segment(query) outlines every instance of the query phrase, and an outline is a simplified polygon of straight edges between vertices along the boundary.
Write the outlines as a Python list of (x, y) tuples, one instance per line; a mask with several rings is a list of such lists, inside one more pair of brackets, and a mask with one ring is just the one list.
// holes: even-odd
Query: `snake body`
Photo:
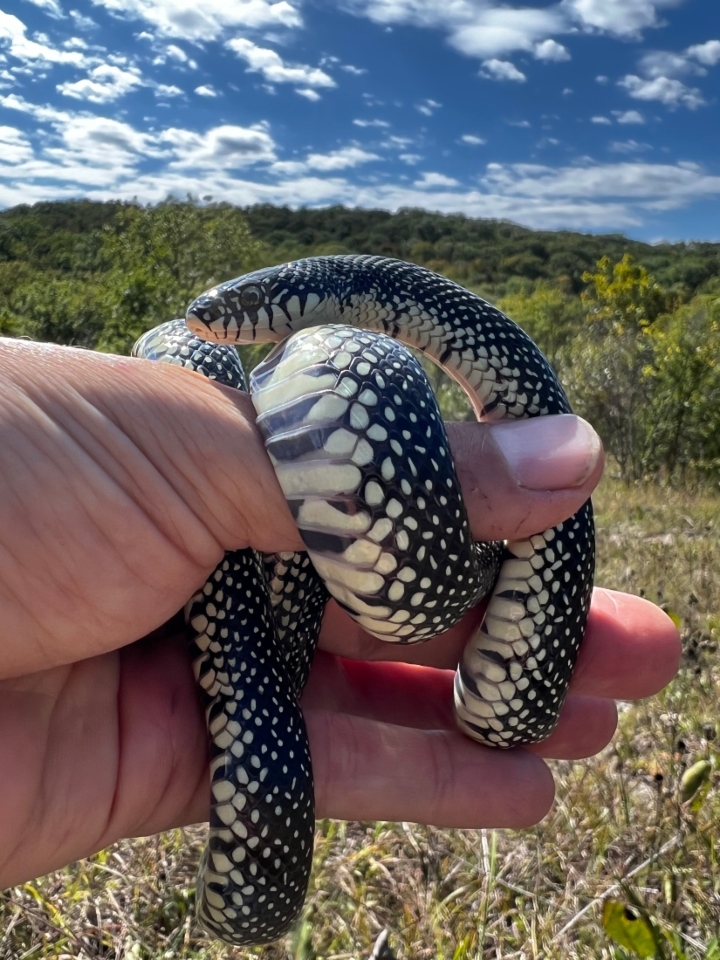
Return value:
[(232, 344), (269, 340), (281, 342), (251, 376), (251, 392), (267, 450), (309, 553), (260, 557), (250, 550), (228, 554), (187, 607), (194, 662), (208, 718), (212, 796), (209, 842), (201, 871), (199, 913), (206, 928), (217, 937), (236, 944), (271, 942), (290, 927), (302, 907), (311, 864), (314, 813), (310, 754), (298, 700), (308, 672), (328, 591), (369, 633), (401, 644), (422, 640), (446, 630), (492, 589), (483, 625), (469, 641), (455, 677), (455, 708), (458, 725), (468, 735), (491, 746), (508, 747), (543, 739), (553, 730), (566, 692), (587, 618), (594, 565), (593, 513), (589, 502), (569, 520), (524, 541), (473, 545), (439, 409), (420, 365), (403, 344), (420, 349), (464, 387), (479, 417), (490, 420), (570, 412), (565, 393), (539, 349), (518, 326), (482, 299), (445, 278), (417, 266), (376, 256), (313, 257), (257, 271), (211, 289), (191, 304), (184, 331), (176, 321), (146, 335), (135, 350), (139, 355), (179, 363), (243, 389)]

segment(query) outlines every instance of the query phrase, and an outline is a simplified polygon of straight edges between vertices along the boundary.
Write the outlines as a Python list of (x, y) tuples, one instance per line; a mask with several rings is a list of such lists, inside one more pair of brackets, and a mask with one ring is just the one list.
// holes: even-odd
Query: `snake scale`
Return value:
[(525, 418), (571, 411), (562, 387), (534, 341), (496, 308), (452, 281), (413, 264), (375, 256), (314, 257), (256, 271), (211, 289), (191, 303), (186, 319), (156, 327), (135, 344), (136, 356), (180, 364), (235, 388), (247, 389), (235, 344), (279, 341), (251, 376), (250, 390), (267, 451), (308, 552), (262, 556), (249, 549), (228, 553), (186, 609), (193, 661), (209, 729), (211, 796), (210, 835), (200, 871), (197, 900), (200, 919), (212, 936), (237, 945), (273, 942), (290, 928), (302, 909), (312, 862), (314, 811), (311, 759), (299, 698), (308, 675), (326, 601), (330, 595), (369, 633), (397, 644), (420, 641), (445, 631), (492, 590), (483, 623), (467, 645), (455, 679), (455, 713), (460, 730), (489, 746), (506, 747), (543, 740), (554, 728), (571, 676), (587, 618), (594, 565), (594, 528), (589, 500), (570, 520), (520, 542), (473, 544), (439, 408), (421, 366), (406, 346), (414, 347), (440, 365), (464, 389), (480, 419)]

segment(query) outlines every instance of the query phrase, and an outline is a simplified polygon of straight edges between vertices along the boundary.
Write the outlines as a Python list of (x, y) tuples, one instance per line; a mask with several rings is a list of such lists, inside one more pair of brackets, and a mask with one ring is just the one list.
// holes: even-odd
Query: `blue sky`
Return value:
[(156, 202), (173, 193), (247, 204), (259, 202), (319, 206), (338, 203), (392, 209), (408, 206), (510, 220), (536, 228), (620, 231), (642, 240), (720, 239), (720, 16), (716, 0), (533, 0), (500, 3), (489, 0), (0, 0), (0, 206), (68, 197), (119, 198)]

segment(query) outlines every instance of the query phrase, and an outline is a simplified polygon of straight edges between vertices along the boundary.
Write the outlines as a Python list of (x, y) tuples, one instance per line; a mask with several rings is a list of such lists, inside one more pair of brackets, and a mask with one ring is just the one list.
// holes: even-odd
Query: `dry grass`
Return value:
[(720, 618), (720, 496), (624, 486), (608, 480), (597, 496), (600, 564), (597, 581), (647, 596), (680, 617), (686, 654), (679, 678), (655, 700), (622, 708), (620, 728), (613, 744), (592, 762), (555, 764), (559, 797), (551, 815), (537, 828), (523, 832), (446, 831), (401, 824), (318, 823), (313, 887), (302, 925), (291, 942), (262, 950), (229, 950), (200, 938), (193, 917), (194, 874), (202, 842), (202, 829), (176, 831), (148, 841), (124, 842), (92, 859), (0, 895), (0, 959), (181, 958), (365, 960), (382, 928), (388, 928), (393, 954), (405, 960), (511, 958), (624, 958), (635, 956), (610, 941), (602, 926), (602, 902), (609, 897), (634, 905), (638, 915), (650, 919), (655, 932), (657, 957), (720, 960), (720, 853), (717, 842), (720, 807), (717, 773), (712, 774), (703, 803), (694, 809), (679, 803), (679, 781), (688, 766), (700, 758), (717, 760)]

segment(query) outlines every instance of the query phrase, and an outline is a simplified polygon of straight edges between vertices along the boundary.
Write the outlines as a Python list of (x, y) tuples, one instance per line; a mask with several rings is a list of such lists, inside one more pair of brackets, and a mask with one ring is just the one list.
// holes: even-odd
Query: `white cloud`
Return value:
[(389, 128), (391, 123), (378, 119), (367, 120), (363, 119), (353, 119), (353, 124), (362, 128)]
[(643, 55), (640, 61), (640, 68), (647, 77), (652, 78), (677, 75), (690, 71), (701, 72), (701, 68), (691, 62), (685, 57), (677, 53), (666, 51), (651, 51)]
[(487, 142), (484, 138), (471, 134), (466, 134), (461, 136), (460, 140), (464, 143), (472, 146), (476, 146), (483, 145)]
[(679, 208), (688, 200), (720, 195), (720, 176), (707, 175), (699, 165), (691, 163), (671, 165), (631, 162), (603, 164), (589, 162), (585, 165), (555, 168), (532, 164), (519, 164), (511, 165), (489, 164), (483, 182), (488, 188), (499, 189), (505, 194), (530, 198), (560, 198), (619, 199), (654, 203), (665, 202)]
[(18, 18), (0, 10), (0, 48), (5, 48), (11, 55), (27, 64), (40, 63), (62, 63), (80, 66), (86, 65), (86, 58), (84, 54), (78, 51), (72, 51), (58, 50), (43, 42), (37, 42), (29, 39), (26, 35), (26, 27)]
[(349, 64), (341, 65), (341, 69), (355, 76), (360, 76), (365, 75), (368, 71), (364, 68), (359, 68), (353, 65)]
[(685, 0), (562, 0), (561, 7), (565, 9), (571, 17), (577, 20), (585, 27), (598, 29), (615, 35), (628, 37), (637, 36), (643, 29), (662, 25), (657, 13), (661, 9), (680, 5)]
[(706, 65), (713, 66), (720, 62), (720, 40), (714, 39), (706, 42), (688, 47), (686, 51), (687, 55), (696, 59), (700, 62)]
[(433, 189), (439, 187), (456, 187), (460, 185), (456, 179), (437, 172), (423, 172), (420, 178), (414, 182), (413, 186), (420, 189)]
[(707, 75), (707, 67), (716, 65), (720, 60), (720, 40), (710, 40), (705, 43), (691, 46), (679, 53), (671, 51), (650, 51), (641, 58), (640, 65), (642, 72), (650, 78), (681, 76), (685, 74), (693, 74), (699, 76)]
[[(467, 55), (492, 58), (517, 51), (530, 50), (550, 34), (563, 30), (565, 25), (556, 9), (548, 8), (542, 10), (529, 8), (513, 9), (504, 7), (484, 8), (473, 5), (473, 23), (459, 25), (449, 38), (453, 46)], [(440, 18), (444, 19), (447, 9), (438, 3), (437, 7)]]
[(192, 0), (92, 0), (93, 4), (125, 18), (142, 20), (150, 24), (162, 35), (194, 41), (203, 41), (219, 39), (230, 29), (237, 28), (255, 30), (277, 28), (293, 28), (301, 26), (302, 22), (296, 0), (275, 2), (271, 0), (205, 0), (200, 4)]
[(656, 100), (661, 102), (670, 107), (684, 106), (694, 110), (705, 103), (700, 90), (696, 88), (689, 88), (679, 80), (662, 76), (651, 79), (644, 79), (634, 75), (627, 75), (617, 83), (624, 87), (633, 98), (649, 101)]
[(159, 135), (159, 140), (170, 145), (174, 156), (170, 166), (186, 168), (215, 168), (219, 170), (230, 170), (262, 162), (271, 162), (275, 160), (275, 144), (265, 123), (246, 127), (231, 125), (222, 125), (206, 131), (192, 131), (179, 128), (170, 128)]
[(144, 154), (158, 156), (159, 152), (154, 146), (154, 138), (134, 129), (130, 124), (109, 118), (92, 116), (76, 115), (65, 124), (62, 134), (63, 140), (66, 147), (103, 165), (112, 165), (119, 156), (125, 159), (134, 158)]
[(413, 145), (415, 145), (415, 141), (411, 138), (394, 135), (389, 135), (382, 145), (386, 148), (393, 149), (404, 150)]
[(98, 104), (111, 102), (123, 96), (135, 87), (144, 85), (139, 69), (130, 66), (124, 70), (110, 64), (101, 64), (90, 71), (88, 77), (76, 82), (67, 82), (57, 85), (57, 90), (65, 96), (88, 101)]
[(552, 39), (547, 39), (535, 45), (534, 54), (537, 59), (557, 62), (571, 60), (570, 54), (566, 47)]
[(413, 166), (418, 164), (424, 158), (418, 154), (406, 153), (402, 153), (398, 155), (398, 159), (409, 166)]
[(76, 10), (70, 10), (69, 15), (78, 29), (87, 30), (92, 30), (97, 28), (97, 25), (95, 21)]
[(642, 152), (653, 149), (651, 145), (647, 143), (635, 141), (634, 139), (629, 139), (624, 141), (614, 141), (609, 144), (608, 149), (613, 152), (630, 154), (635, 153)]
[[(181, 48), (175, 44), (169, 44), (158, 53), (153, 60), (153, 65), (163, 65), (169, 61), (173, 61), (177, 64), (181, 64), (189, 69), (196, 70), (198, 66), (197, 62), (193, 59)], [(148, 35), (149, 40), (155, 39)]]
[(425, 99), (414, 107), (421, 113), (427, 116), (432, 116), (436, 111), (442, 107), (442, 104), (432, 99)]
[[(69, 194), (77, 195), (80, 189), (85, 195), (94, 187), (118, 191), (122, 182), (130, 182), (137, 172), (137, 165), (144, 158), (161, 156), (153, 138), (133, 129), (130, 125), (106, 118), (74, 114), (64, 122), (54, 124), (57, 133), (43, 137), (43, 145), (39, 153), (26, 156), (22, 162), (14, 164), (10, 175), (17, 183), (24, 203), (32, 193), (34, 181), (40, 180), (53, 182), (46, 195), (56, 198)], [(0, 176), (5, 176), (6, 171), (0, 169)], [(39, 198), (37, 186), (34, 195)]]
[(268, 83), (290, 83), (300, 85), (306, 88), (331, 88), (336, 86), (335, 81), (321, 69), (305, 65), (286, 65), (276, 51), (258, 46), (245, 38), (236, 38), (227, 42), (226, 46), (248, 63), (248, 72), (259, 72)]
[(194, 92), (198, 95), (205, 97), (211, 98), (215, 98), (219, 96), (219, 94), (212, 85), (208, 84), (204, 84), (199, 86), (195, 88)]
[(32, 148), (25, 134), (18, 129), (3, 124), (0, 128), (0, 163), (7, 165), (19, 164), (29, 159), (33, 154)]
[(314, 170), (330, 173), (353, 168), (368, 162), (381, 159), (378, 155), (364, 150), (356, 146), (352, 145), (324, 154), (312, 153), (304, 160), (277, 161), (272, 164), (270, 168), (272, 172), (284, 177), (296, 177)]
[(30, 0), (28, 1), (45, 10), (49, 14), (57, 18), (63, 17), (63, 12), (57, 0)]
[(183, 95), (184, 91), (176, 85), (159, 84), (153, 84), (154, 88), (154, 95), (159, 98), (166, 98), (179, 96)]
[(598, 116), (591, 116), (591, 122), (595, 124), (609, 125), (613, 122), (608, 118), (599, 114)]
[(645, 119), (642, 113), (636, 110), (631, 110), (623, 111), (613, 110), (612, 112), (616, 119), (617, 123), (622, 124), (645, 124)]
[(447, 34), (451, 45), (466, 55), (481, 58), (493, 58), (519, 51), (532, 51), (537, 44), (549, 38), (553, 33), (564, 32), (567, 28), (566, 18), (557, 6), (540, 9), (525, 7), (517, 9), (476, 0), (448, 0), (444, 4), (433, 0), (345, 0), (345, 5), (354, 12), (383, 24), (410, 24), (420, 27), (441, 30)]
[(313, 153), (307, 157), (306, 164), (307, 168), (328, 172), (332, 172), (355, 167), (366, 162), (380, 160), (379, 156), (355, 146), (351, 146), (324, 154)]
[(15, 94), (9, 94), (4, 96), (0, 96), (0, 104), (7, 109), (14, 109), (28, 114), (41, 121), (46, 121), (62, 123), (69, 121), (71, 119), (71, 115), (65, 111), (61, 111), (54, 107), (46, 105), (34, 104)]
[(296, 88), (295, 92), (299, 95), (313, 102), (318, 102), (321, 98), (320, 94), (316, 90), (309, 88)]
[(181, 63), (187, 63), (190, 59), (185, 51), (175, 44), (169, 44), (165, 49), (165, 53), (168, 58), (173, 59)]
[[(537, 164), (488, 164), (479, 184), (469, 187), (440, 172), (425, 172), (411, 184), (387, 179), (363, 182), (343, 177), (343, 172), (376, 157), (356, 145), (298, 160), (280, 160), (267, 123), (246, 128), (227, 125), (200, 132), (174, 128), (145, 133), (119, 121), (78, 114), (53, 123), (57, 133), (45, 136), (35, 154), (25, 135), (13, 127), (0, 131), (0, 204), (79, 195), (95, 199), (136, 198), (143, 202), (158, 202), (170, 194), (177, 196), (212, 194), (216, 198), (241, 205), (262, 202), (300, 206), (338, 204), (394, 210), (410, 207), (506, 219), (536, 227), (615, 230), (641, 224), (649, 212), (687, 206), (690, 202), (720, 197), (720, 176), (710, 176), (698, 164), (604, 163), (589, 161), (558, 168)], [(18, 101), (28, 114), (42, 109)], [(258, 166), (262, 172), (256, 177), (251, 172)], [(152, 171), (143, 167), (152, 160)]]
[(527, 120), (524, 119), (516, 121), (508, 120), (506, 121), (507, 125), (519, 128), (531, 128), (531, 123)]
[(480, 75), (488, 79), (503, 81), (508, 81), (523, 82), (528, 78), (510, 62), (497, 59), (484, 60)]

